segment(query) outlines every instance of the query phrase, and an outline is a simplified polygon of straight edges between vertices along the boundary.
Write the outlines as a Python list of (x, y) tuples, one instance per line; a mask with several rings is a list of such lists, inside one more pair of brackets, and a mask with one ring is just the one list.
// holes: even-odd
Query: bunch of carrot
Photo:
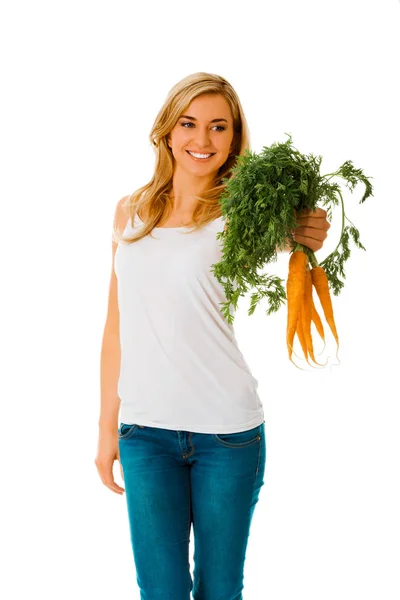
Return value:
[[(316, 291), (327, 322), (336, 341), (338, 356), (339, 342), (332, 306), (331, 294), (338, 295), (343, 287), (345, 278), (344, 265), (350, 255), (350, 240), (359, 248), (365, 250), (358, 230), (346, 214), (343, 197), (339, 185), (330, 179), (341, 176), (352, 193), (359, 181), (366, 185), (360, 204), (374, 194), (370, 179), (348, 159), (336, 171), (322, 175), (320, 171), (321, 156), (305, 155), (293, 147), (290, 135), (286, 142), (264, 146), (260, 154), (246, 150), (238, 157), (229, 177), (222, 178), (225, 188), (220, 199), (222, 212), (230, 227), (216, 235), (223, 240), (222, 259), (211, 267), (216, 278), (224, 287), (227, 302), (222, 302), (222, 313), (229, 323), (233, 323), (234, 317), (230, 310), (231, 304), (236, 310), (240, 296), (248, 292), (250, 286), (253, 290), (248, 315), (254, 314), (257, 304), (266, 299), (269, 304), (266, 315), (278, 310), (282, 303), (287, 302), (287, 324), (286, 341), (290, 361), (297, 366), (292, 358), (294, 340), (296, 335), (308, 365), (326, 366), (316, 362), (311, 329), (313, 323), (325, 344), (324, 328), (313, 299), (313, 290)], [(312, 212), (319, 206), (326, 209), (327, 219), (331, 219), (333, 206), (341, 206), (342, 223), (339, 241), (333, 251), (322, 261), (318, 262), (313, 251), (308, 247), (298, 243), (294, 245), (289, 262), (289, 272), (285, 291), (282, 278), (259, 272), (259, 267), (277, 260), (277, 249), (285, 246), (292, 230), (298, 226), (296, 215), (306, 209)]]
[(311, 326), (312, 321), (321, 337), (325, 343), (324, 331), (321, 319), (315, 306), (313, 298), (313, 288), (315, 288), (324, 313), (325, 318), (336, 340), (338, 351), (339, 341), (334, 316), (327, 275), (321, 266), (310, 264), (307, 254), (301, 250), (294, 250), (291, 255), (289, 261), (289, 271), (286, 285), (287, 307), (287, 346), (290, 360), (295, 364), (292, 357), (294, 337), (297, 336), (307, 363), (312, 366), (308, 360), (309, 356), (318, 366), (326, 366), (317, 362), (315, 358), (312, 339)]

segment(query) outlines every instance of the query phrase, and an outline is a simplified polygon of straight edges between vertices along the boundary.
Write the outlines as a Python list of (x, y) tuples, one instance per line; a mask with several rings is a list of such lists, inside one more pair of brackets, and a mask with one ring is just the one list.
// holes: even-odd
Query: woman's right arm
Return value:
[[(112, 256), (111, 275), (109, 287), (108, 303), (108, 307), (101, 348), (100, 374), (101, 392), (99, 426), (101, 430), (117, 431), (118, 427), (118, 416), (120, 404), (120, 400), (117, 392), (121, 358), (119, 328), (119, 312), (117, 290), (117, 279), (114, 268), (114, 259), (117, 246), (116, 242), (112, 240)], [(114, 216), (114, 226), (117, 226), (120, 230), (124, 230), (129, 217), (123, 209), (123, 204), (127, 197), (123, 197), (117, 204)]]
[[(100, 371), (100, 395), (99, 438), (97, 455), (95, 461), (98, 471), (103, 483), (112, 490), (118, 493), (122, 493), (123, 489), (115, 483), (113, 476), (113, 464), (115, 460), (119, 460), (118, 437), (118, 417), (120, 405), (120, 399), (118, 395), (118, 383), (120, 371), (121, 352), (120, 347), (119, 324), (119, 312), (117, 290), (117, 279), (114, 268), (114, 258), (118, 244), (112, 239), (112, 260), (108, 299), (108, 307), (101, 348)], [(123, 231), (130, 217), (122, 207), (127, 197), (123, 197), (117, 204), (114, 216), (114, 225)], [(123, 473), (121, 468), (122, 478)]]

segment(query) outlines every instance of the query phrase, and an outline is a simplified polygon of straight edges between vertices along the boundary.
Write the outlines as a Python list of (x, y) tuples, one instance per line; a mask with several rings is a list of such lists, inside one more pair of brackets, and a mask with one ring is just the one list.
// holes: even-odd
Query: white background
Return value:
[[(266, 418), (267, 458), (265, 480), (255, 512), (246, 559), (244, 600), (396, 600), (400, 599), (399, 564), (400, 555), (399, 484), (398, 288), (399, 156), (399, 1), (371, 1), (189, 2), (38, 2), (3, 2), (0, 11), (1, 91), (1, 353), (2, 545), (8, 556), (2, 563), (1, 595), (8, 600), (36, 597), (46, 600), (139, 598), (130, 546), (125, 500), (101, 484), (94, 462), (97, 448), (100, 348), (106, 312), (111, 262), (111, 229), (116, 201), (150, 180), (155, 158), (147, 136), (169, 89), (187, 74), (205, 70), (225, 76), (237, 90), (249, 123), (253, 151), (293, 134), (293, 144), (302, 152), (322, 155), (321, 173), (330, 173), (349, 159), (371, 179), (375, 195), (359, 205), (364, 189), (361, 183), (352, 194), (341, 182), (348, 216), (359, 230), (366, 252), (352, 246), (344, 290), (333, 301), (340, 342), (340, 366), (300, 371), (288, 361), (285, 343), (285, 310), (268, 317), (260, 306), (252, 317), (246, 316), (250, 298), (243, 298), (234, 324), (239, 345), (258, 381)], [(336, 245), (340, 216), (336, 211), (327, 241), (317, 256), (321, 261)], [(288, 255), (282, 255), (266, 271), (286, 277)], [(123, 486), (117, 462), (114, 477)]]

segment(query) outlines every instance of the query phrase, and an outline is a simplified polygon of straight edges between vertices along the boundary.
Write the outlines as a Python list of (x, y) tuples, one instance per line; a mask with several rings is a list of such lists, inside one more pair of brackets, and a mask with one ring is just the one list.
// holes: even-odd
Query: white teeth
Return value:
[(188, 151), (191, 155), (197, 158), (207, 158), (211, 156), (213, 154), (201, 154), (195, 153)]

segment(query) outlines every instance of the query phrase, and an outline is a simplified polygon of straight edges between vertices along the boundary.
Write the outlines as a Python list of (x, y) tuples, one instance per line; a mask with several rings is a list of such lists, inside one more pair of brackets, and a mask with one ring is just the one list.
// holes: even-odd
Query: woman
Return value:
[[(103, 483), (117, 494), (126, 493), (131, 542), (141, 597), (150, 600), (188, 600), (193, 589), (193, 600), (242, 599), (244, 562), (251, 520), (263, 482), (266, 454), (264, 410), (257, 392), (258, 385), (237, 345), (233, 328), (220, 312), (225, 293), (209, 268), (222, 257), (216, 234), (228, 225), (221, 214), (219, 198), (224, 188), (222, 177), (227, 177), (237, 157), (249, 146), (249, 132), (240, 102), (231, 85), (221, 76), (201, 72), (186, 77), (171, 89), (155, 121), (150, 136), (156, 155), (155, 173), (149, 183), (118, 202), (115, 213), (112, 248), (113, 261), (108, 310), (101, 352), (101, 404), (98, 452), (95, 462)], [(292, 231), (294, 240), (315, 250), (321, 249), (329, 227), (324, 210), (300, 218), (300, 227)], [(194, 534), (194, 579), (190, 574), (188, 552), (192, 522)], [(113, 460), (119, 460), (125, 490), (113, 480)], [(294, 241), (288, 240), (287, 252)]]

